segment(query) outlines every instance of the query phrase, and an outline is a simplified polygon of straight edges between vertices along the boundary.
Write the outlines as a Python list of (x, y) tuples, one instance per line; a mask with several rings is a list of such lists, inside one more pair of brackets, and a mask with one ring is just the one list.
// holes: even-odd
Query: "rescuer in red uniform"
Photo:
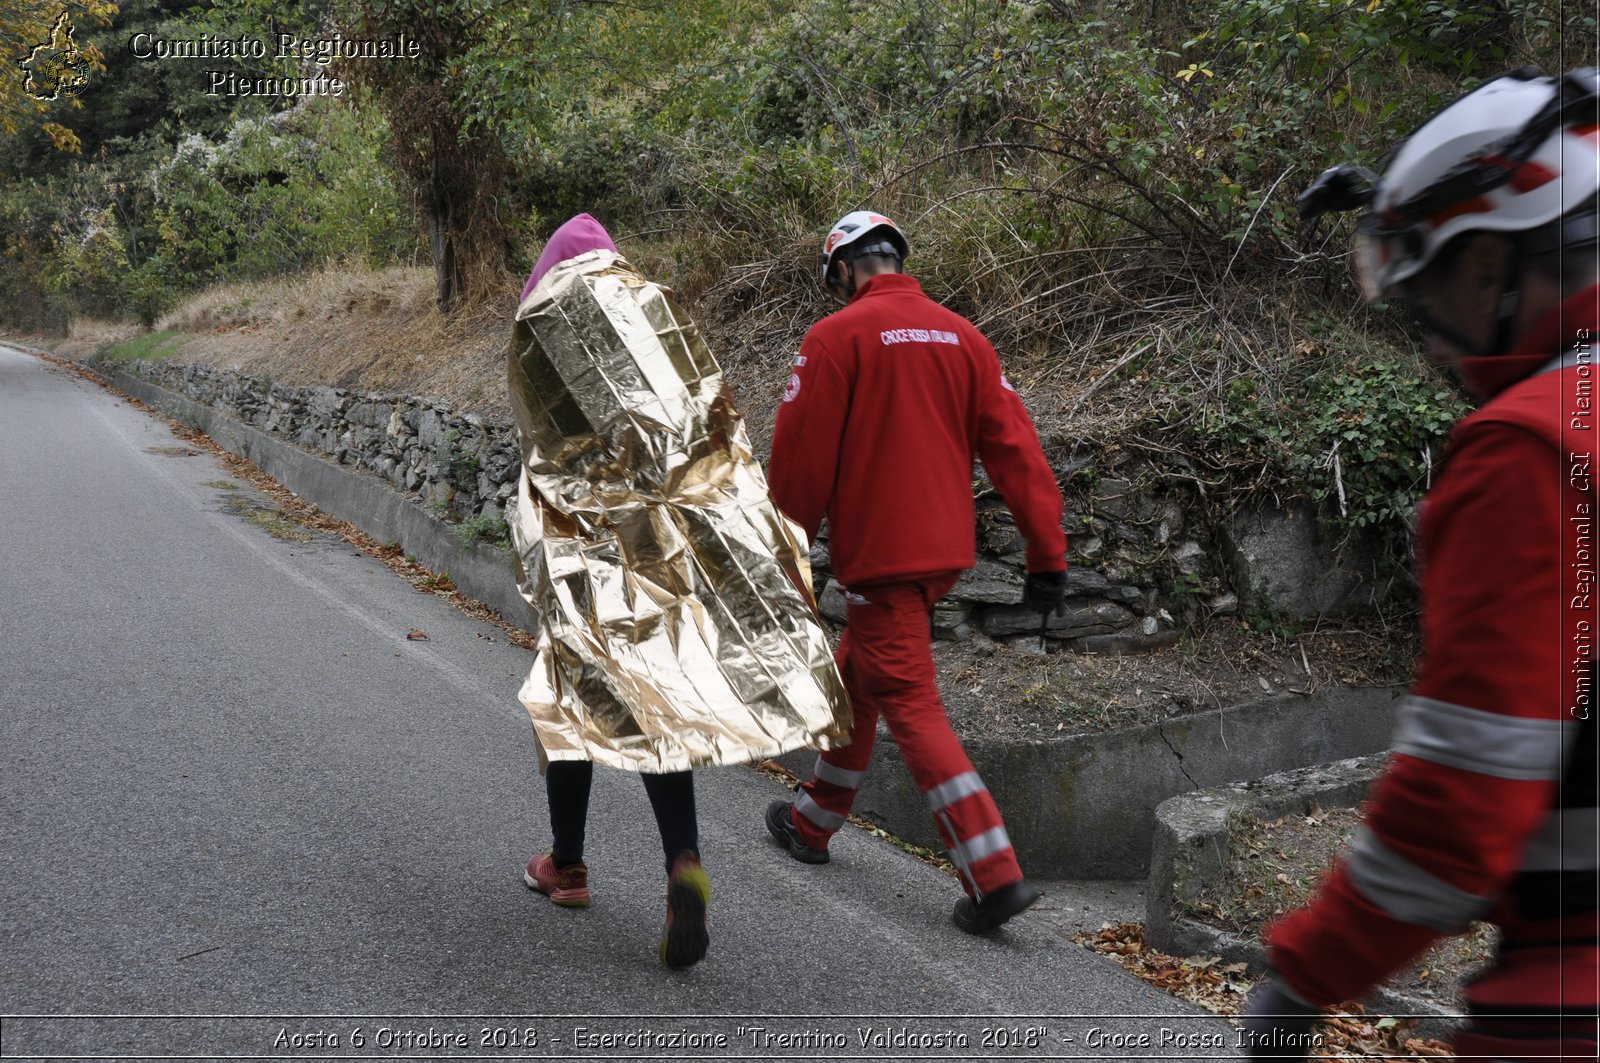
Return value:
[(938, 693), (929, 642), (932, 607), (974, 563), (973, 461), (975, 453), (1007, 503), (1028, 545), (1024, 603), (1046, 615), (1061, 606), (1066, 587), (1062, 496), (1024, 406), (1005, 377), (992, 347), (970, 322), (927, 298), (916, 280), (900, 272), (909, 247), (898, 226), (882, 215), (860, 210), (843, 217), (826, 237), (822, 259), (823, 282), (846, 306), (809, 330), (794, 365), (775, 426), (769, 477), (772, 500), (814, 540), (825, 515), (829, 519), (831, 563), (848, 602), (848, 624), (836, 657), (855, 710), (850, 745), (823, 754), (793, 803), (777, 801), (767, 810), (767, 829), (797, 860), (826, 863), (830, 837), (844, 824), (869, 763), (880, 714), (928, 804), (969, 896), (958, 900), (953, 917), (960, 928), (973, 934), (991, 931), (1038, 900), (1039, 893), (1025, 881), (997, 806), (952, 731)]
[(1489, 82), (1431, 118), (1396, 149), (1382, 178), (1353, 166), (1330, 169), (1300, 200), (1306, 215), (1363, 207), (1354, 254), (1366, 297), (1403, 304), (1427, 334), (1430, 360), (1454, 365), (1483, 405), (1459, 423), (1419, 516), (1423, 658), (1361, 833), (1310, 904), (1267, 930), (1272, 979), (1248, 1003), (1243, 1041), (1256, 1055), (1304, 1056), (1317, 1009), (1360, 996), (1443, 936), (1488, 919), (1503, 931), (1495, 958), (1466, 988), (1469, 1015), (1454, 1044), (1460, 1057), (1501, 1060), (1595, 1057), (1600, 968), (1597, 879), (1595, 648), (1600, 626), (1596, 581), (1596, 329), (1600, 324), (1596, 189), (1600, 189), (1600, 73), (1586, 68), (1555, 79), (1526, 69)]

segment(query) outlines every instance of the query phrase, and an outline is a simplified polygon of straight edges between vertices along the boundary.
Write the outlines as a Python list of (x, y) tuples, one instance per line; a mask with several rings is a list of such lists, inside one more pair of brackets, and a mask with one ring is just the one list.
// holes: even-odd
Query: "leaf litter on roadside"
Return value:
[[(1078, 933), (1073, 940), (1086, 948), (1106, 956), (1146, 982), (1174, 996), (1231, 1019), (1237, 1016), (1251, 987), (1259, 980), (1250, 976), (1246, 963), (1223, 963), (1219, 957), (1194, 956), (1179, 958), (1146, 947), (1143, 940), (1144, 924), (1135, 922), (1103, 926), (1099, 931)], [(1369, 1015), (1361, 1004), (1346, 1003), (1321, 1020), (1322, 1045), (1311, 1054), (1316, 1058), (1392, 1058), (1449, 1057), (1453, 1054), (1443, 1042), (1414, 1036), (1415, 1020)]]

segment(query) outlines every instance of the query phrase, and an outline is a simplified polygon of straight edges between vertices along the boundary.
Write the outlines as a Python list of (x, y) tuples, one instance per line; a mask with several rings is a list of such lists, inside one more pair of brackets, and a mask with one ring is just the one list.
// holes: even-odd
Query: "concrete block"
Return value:
[[(1266, 972), (1267, 958), (1263, 942), (1214, 927), (1189, 915), (1186, 907), (1225, 872), (1230, 858), (1231, 826), (1239, 819), (1258, 821), (1309, 812), (1313, 805), (1328, 809), (1358, 806), (1389, 759), (1383, 753), (1304, 767), (1173, 797), (1158, 806), (1153, 841), (1144, 940), (1148, 946), (1178, 956), (1199, 954), (1220, 956), (1226, 962), (1244, 962), (1258, 974)], [(1457, 1023), (1457, 1015), (1437, 1000), (1422, 998), (1384, 984), (1370, 993), (1364, 1001), (1376, 1013), (1417, 1016), (1420, 1036), (1447, 1038)]]
[(1331, 545), (1325, 542), (1310, 508), (1293, 511), (1261, 510), (1238, 514), (1223, 531), (1233, 586), (1249, 604), (1258, 607), (1269, 606), (1296, 616), (1343, 615), (1361, 611), (1377, 591), (1376, 579), (1370, 563), (1363, 565), (1336, 555)]

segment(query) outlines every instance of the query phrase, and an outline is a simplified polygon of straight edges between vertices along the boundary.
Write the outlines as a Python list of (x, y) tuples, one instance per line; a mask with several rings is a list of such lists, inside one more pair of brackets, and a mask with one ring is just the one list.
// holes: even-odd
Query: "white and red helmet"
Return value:
[(1324, 212), (1367, 207), (1358, 222), (1353, 258), (1364, 296), (1370, 301), (1381, 300), (1428, 265), (1444, 245), (1463, 232), (1482, 231), (1529, 234), (1523, 253), (1535, 254), (1596, 243), (1596, 195), (1600, 185), (1600, 73), (1593, 68), (1574, 70), (1559, 78), (1526, 68), (1492, 80), (1454, 102), (1419, 127), (1390, 155), (1381, 178), (1359, 167), (1343, 166), (1327, 170), (1299, 199), (1301, 214), (1311, 219)]
[(872, 211), (861, 210), (848, 213), (837, 221), (824, 240), (821, 258), (821, 274), (825, 285), (831, 283), (830, 277), (831, 267), (848, 248), (851, 252), (850, 258), (862, 254), (894, 254), (903, 262), (909, 253), (908, 242), (898, 226), (886, 216)]

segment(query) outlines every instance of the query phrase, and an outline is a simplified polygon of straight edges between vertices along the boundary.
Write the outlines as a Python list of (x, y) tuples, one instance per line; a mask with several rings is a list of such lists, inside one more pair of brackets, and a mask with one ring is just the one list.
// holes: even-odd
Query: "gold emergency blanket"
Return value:
[(519, 563), (519, 587), (540, 621), (534, 666), (519, 695), (533, 722), (544, 760), (583, 760), (650, 773), (745, 762), (804, 747), (842, 744), (850, 723), (849, 703), (809, 597), (810, 573), (803, 533), (777, 511), (717, 365), (696, 327), (669, 295), (612, 251), (593, 251), (562, 263), (542, 278), (519, 307), (509, 353), (509, 390), (520, 432), (523, 466), (512, 532)]

